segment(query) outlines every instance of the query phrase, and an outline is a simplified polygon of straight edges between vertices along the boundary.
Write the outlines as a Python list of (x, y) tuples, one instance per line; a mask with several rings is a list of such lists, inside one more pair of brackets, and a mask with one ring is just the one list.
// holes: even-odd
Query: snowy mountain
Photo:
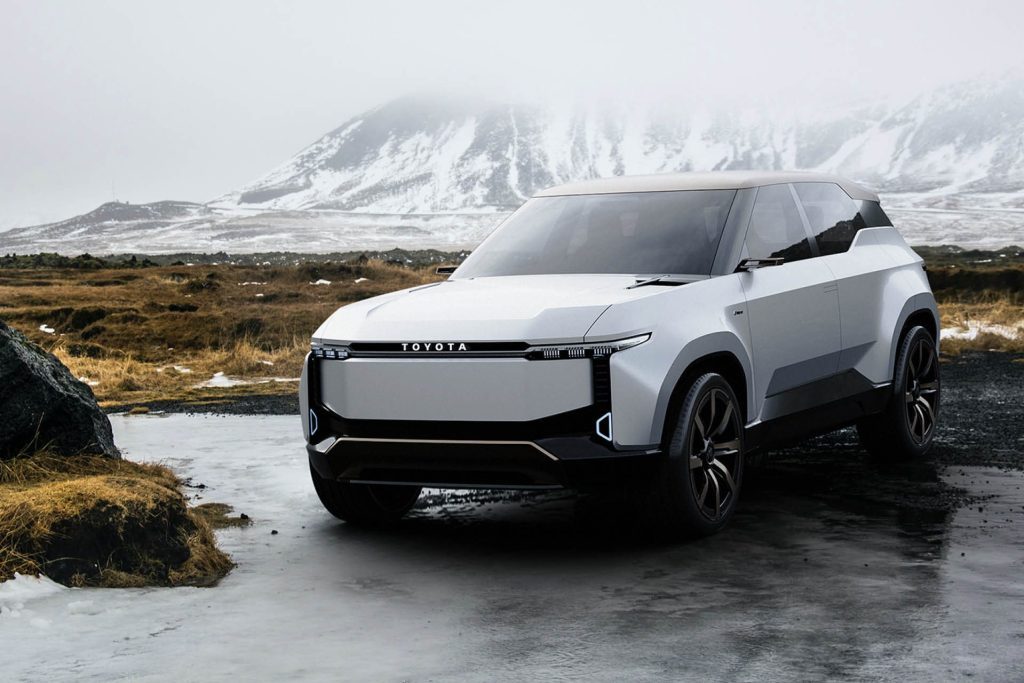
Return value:
[(87, 214), (53, 224), (0, 231), (0, 252), (58, 251), (64, 253), (224, 251), (237, 253), (282, 250), (314, 252), (399, 247), (465, 248), (475, 246), (497, 223), (538, 189), (562, 182), (609, 175), (719, 169), (812, 169), (840, 173), (880, 191), (886, 207), (911, 243), (993, 247), (1024, 242), (1024, 77), (949, 85), (900, 102), (878, 102), (802, 115), (765, 109), (725, 110), (702, 105), (641, 107), (620, 103), (541, 105), (507, 104), (440, 97), (409, 97), (390, 102), (344, 123), (260, 179), (205, 204), (162, 202), (138, 206), (110, 202)]
[(261, 179), (214, 201), (213, 205), (281, 210), (327, 209), (384, 213), (414, 213), (512, 210), (538, 189), (561, 182), (608, 175), (720, 169), (813, 169), (841, 173), (912, 204), (948, 208), (976, 204), (1024, 207), (1024, 80), (951, 85), (898, 105), (884, 103), (808, 116), (782, 115), (769, 112), (675, 108), (631, 109), (624, 106), (541, 106), (488, 104), (433, 98), (403, 98), (346, 122)]

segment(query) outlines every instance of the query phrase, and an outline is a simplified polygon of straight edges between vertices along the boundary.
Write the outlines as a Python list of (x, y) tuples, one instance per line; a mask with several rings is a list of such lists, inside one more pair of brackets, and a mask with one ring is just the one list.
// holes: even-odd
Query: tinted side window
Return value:
[(892, 222), (880, 206), (879, 202), (864, 200), (860, 202), (860, 213), (867, 227), (892, 227)]
[(763, 186), (758, 189), (747, 232), (746, 243), (750, 258), (784, 258), (786, 262), (801, 260), (812, 257), (810, 245), (798, 209), (788, 185)]
[(850, 198), (843, 189), (832, 183), (795, 183), (794, 187), (800, 200), (821, 255), (841, 253), (848, 250), (857, 232), (867, 226), (860, 213), (861, 203)]

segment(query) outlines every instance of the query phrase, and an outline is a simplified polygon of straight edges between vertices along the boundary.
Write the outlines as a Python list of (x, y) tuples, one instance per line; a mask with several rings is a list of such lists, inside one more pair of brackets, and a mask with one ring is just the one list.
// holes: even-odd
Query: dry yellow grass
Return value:
[[(359, 263), (334, 263), (281, 266), (180, 266), (104, 270), (49, 269), (0, 271), (0, 317), (52, 352), (78, 377), (87, 379), (102, 405), (132, 404), (160, 400), (212, 401), (240, 394), (294, 394), (295, 383), (263, 381), (272, 378), (297, 378), (313, 331), (337, 307), (360, 299), (439, 279), (432, 268), (409, 268), (376, 260)], [(198, 387), (219, 372), (254, 383), (228, 388)], [(53, 335), (39, 329), (41, 324), (53, 329)], [(311, 284), (328, 279), (331, 285)]]
[(207, 517), (188, 509), (177, 478), (165, 467), (87, 456), (64, 458), (44, 453), (0, 462), (0, 582), (15, 574), (43, 574), (68, 585), (131, 586), (152, 585), (210, 585), (232, 568), (230, 559), (217, 548)]
[(980, 332), (973, 339), (962, 339), (950, 338), (943, 340), (941, 346), (943, 353), (953, 355), (969, 350), (993, 350), (1009, 352), (1024, 352), (1024, 308), (1004, 298), (995, 297), (990, 301), (979, 303), (963, 303), (955, 301), (947, 301), (939, 303), (943, 329), (967, 330), (973, 327), (980, 327)]

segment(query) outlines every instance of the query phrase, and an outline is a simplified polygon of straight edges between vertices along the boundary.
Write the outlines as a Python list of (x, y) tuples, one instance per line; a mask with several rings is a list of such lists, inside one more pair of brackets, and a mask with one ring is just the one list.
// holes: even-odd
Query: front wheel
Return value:
[(360, 484), (335, 481), (321, 477), (311, 465), (310, 471), (314, 488), (322, 504), (332, 515), (349, 523), (367, 526), (377, 526), (395, 522), (405, 515), (415, 504), (421, 491), (421, 487), (404, 485), (386, 485)]
[(667, 457), (652, 492), (652, 498), (661, 522), (673, 533), (691, 536), (706, 536), (716, 533), (727, 524), (736, 509), (743, 476), (743, 428), (740, 408), (731, 386), (722, 376), (715, 373), (707, 373), (696, 379), (688, 390), (675, 422), (669, 442)]
[(929, 450), (933, 442), (939, 413), (940, 388), (940, 373), (937, 352), (933, 337), (925, 328), (917, 326), (909, 330), (900, 345), (894, 372), (893, 393), (884, 411), (863, 420), (857, 426), (861, 443), (873, 457), (906, 460), (922, 457)]

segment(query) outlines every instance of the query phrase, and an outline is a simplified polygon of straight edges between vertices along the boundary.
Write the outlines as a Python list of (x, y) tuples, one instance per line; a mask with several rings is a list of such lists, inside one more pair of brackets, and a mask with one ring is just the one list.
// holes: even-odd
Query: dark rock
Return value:
[(0, 459), (13, 457), (24, 451), (46, 448), (63, 455), (87, 453), (119, 458), (120, 453), (114, 444), (109, 420), (98, 406), (90, 388), (76, 379), (60, 361), (0, 321)]

